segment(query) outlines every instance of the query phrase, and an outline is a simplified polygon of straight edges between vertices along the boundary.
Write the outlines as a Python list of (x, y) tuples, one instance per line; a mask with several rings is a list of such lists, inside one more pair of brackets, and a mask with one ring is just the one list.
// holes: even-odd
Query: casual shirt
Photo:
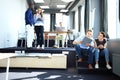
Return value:
[[(98, 39), (95, 39), (97, 46), (101, 45), (105, 46), (103, 45), (106, 44), (106, 39), (103, 39), (103, 41), (99, 41)], [(104, 49), (99, 49), (102, 50)]]
[(34, 16), (31, 9), (28, 9), (25, 13), (25, 21), (26, 25), (30, 24), (28, 25), (34, 25)]
[[(81, 36), (76, 39), (75, 38), (75, 42), (81, 42), (85, 37), (85, 35), (83, 35)], [(84, 49), (89, 49), (89, 46), (88, 46), (81, 44), (80, 43), (80, 47)], [(90, 42), (91, 46), (94, 46), (94, 41), (92, 37), (89, 38), (92, 39), (91, 44)]]
[(44, 24), (43, 20), (41, 16), (42, 15), (34, 15), (35, 25), (36, 26), (43, 26)]

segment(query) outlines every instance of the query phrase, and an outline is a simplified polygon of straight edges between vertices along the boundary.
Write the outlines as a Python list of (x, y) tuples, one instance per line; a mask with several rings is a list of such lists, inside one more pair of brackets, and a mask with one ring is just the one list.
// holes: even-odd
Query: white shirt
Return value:
[[(79, 37), (75, 39), (75, 42), (80, 42), (84, 39), (85, 35), (83, 35), (79, 36)], [(88, 46), (81, 44), (80, 43), (80, 47), (84, 49), (89, 49), (89, 46)], [(90, 42), (91, 46), (94, 46), (94, 40), (91, 36), (90, 39), (92, 39), (91, 44)]]

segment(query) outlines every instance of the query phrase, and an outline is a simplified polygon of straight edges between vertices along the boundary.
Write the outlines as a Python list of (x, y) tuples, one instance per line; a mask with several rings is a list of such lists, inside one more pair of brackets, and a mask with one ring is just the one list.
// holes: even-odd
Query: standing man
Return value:
[(32, 43), (34, 38), (34, 16), (33, 12), (34, 8), (34, 4), (33, 3), (29, 3), (29, 7), (25, 13), (25, 17), (26, 29), (27, 35), (26, 33), (27, 37), (27, 46), (28, 48), (32, 47)]

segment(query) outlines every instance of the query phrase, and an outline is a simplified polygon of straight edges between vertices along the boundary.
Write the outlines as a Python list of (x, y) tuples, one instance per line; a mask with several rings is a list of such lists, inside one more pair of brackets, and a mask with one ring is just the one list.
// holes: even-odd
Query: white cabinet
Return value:
[[(18, 68), (16, 67), (21, 68), (53, 68), (66, 69), (67, 67), (67, 56), (63, 54), (46, 54), (38, 55), (37, 53), (37, 55), (30, 53), (30, 55), (18, 56), (10, 58), (10, 67), (13, 67)], [(6, 63), (7, 59), (4, 59), (0, 61), (0, 67), (6, 67)]]

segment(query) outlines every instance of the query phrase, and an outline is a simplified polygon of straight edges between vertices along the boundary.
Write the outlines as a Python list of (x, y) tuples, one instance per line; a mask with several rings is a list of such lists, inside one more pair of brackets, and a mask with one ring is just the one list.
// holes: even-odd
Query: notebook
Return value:
[(82, 44), (86, 45), (87, 43), (91, 43), (92, 39), (88, 38), (89, 37), (84, 37), (83, 41), (82, 39)]

